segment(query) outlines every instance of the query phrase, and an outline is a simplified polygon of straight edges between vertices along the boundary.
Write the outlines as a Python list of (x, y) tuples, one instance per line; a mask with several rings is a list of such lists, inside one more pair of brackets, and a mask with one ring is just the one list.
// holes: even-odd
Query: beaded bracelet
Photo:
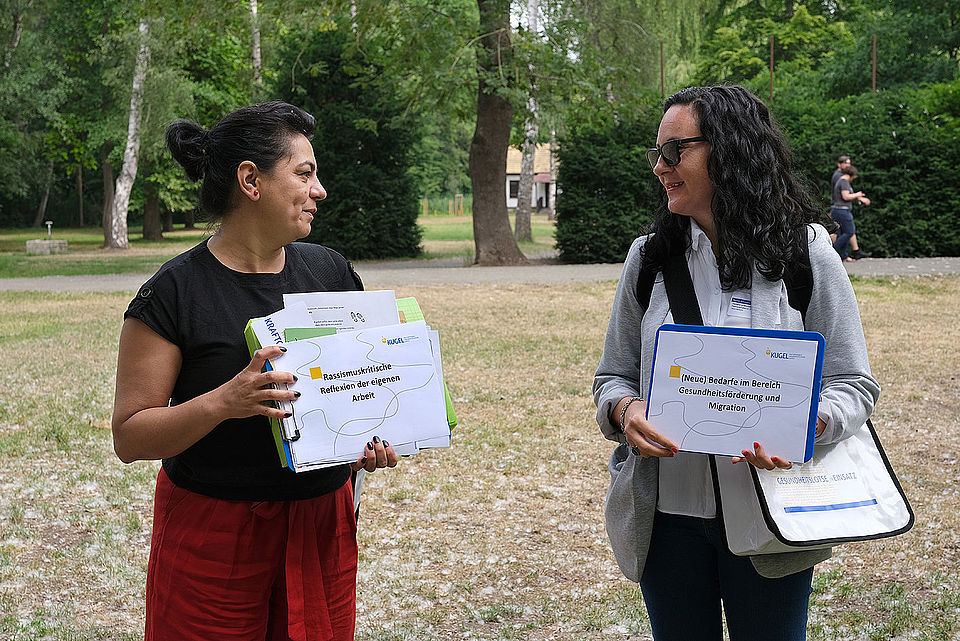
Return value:
[(621, 409), (619, 417), (619, 426), (622, 433), (625, 433), (625, 417), (627, 409), (633, 401), (644, 400), (638, 396), (634, 396), (626, 401)]

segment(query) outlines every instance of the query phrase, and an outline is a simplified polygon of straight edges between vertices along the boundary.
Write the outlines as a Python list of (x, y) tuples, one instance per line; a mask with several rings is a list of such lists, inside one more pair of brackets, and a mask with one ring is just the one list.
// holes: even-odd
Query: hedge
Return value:
[[(960, 234), (956, 223), (960, 205), (960, 81), (887, 92), (861, 94), (837, 100), (826, 100), (778, 95), (772, 111), (788, 137), (797, 167), (827, 210), (829, 206), (829, 180), (840, 154), (850, 155), (861, 173), (853, 186), (864, 191), (872, 200), (871, 207), (856, 206), (854, 213), (861, 247), (879, 257), (960, 256)], [(658, 107), (653, 107), (630, 121), (595, 123), (580, 128), (563, 140), (559, 152), (557, 219), (556, 240), (561, 259), (568, 262), (622, 262), (633, 239), (643, 231), (660, 199), (660, 185), (654, 180), (643, 152), (654, 142), (661, 113)]]

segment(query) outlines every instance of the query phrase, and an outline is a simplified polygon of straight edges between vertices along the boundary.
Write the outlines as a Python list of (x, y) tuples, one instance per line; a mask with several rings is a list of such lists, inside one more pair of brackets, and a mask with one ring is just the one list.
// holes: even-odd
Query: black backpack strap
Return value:
[(684, 252), (677, 252), (672, 255), (664, 272), (664, 282), (674, 322), (691, 325), (703, 325), (698, 301)]
[(812, 295), (813, 283), (812, 271), (807, 236), (807, 226), (805, 225), (800, 229), (801, 239), (801, 251), (800, 260), (789, 264), (785, 270), (783, 277), (787, 290), (789, 305), (800, 312), (805, 323), (806, 312)]
[(636, 298), (642, 308), (648, 309), (652, 290), (656, 277), (656, 271), (641, 266), (637, 279), (635, 287)]

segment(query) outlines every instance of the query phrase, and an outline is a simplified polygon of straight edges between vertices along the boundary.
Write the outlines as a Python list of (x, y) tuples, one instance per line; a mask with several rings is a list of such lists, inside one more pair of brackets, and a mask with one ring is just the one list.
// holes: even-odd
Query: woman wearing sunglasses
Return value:
[[(689, 268), (697, 305), (705, 325), (818, 331), (827, 338), (815, 446), (836, 442), (863, 424), (875, 405), (880, 388), (871, 375), (854, 291), (824, 227), (819, 224), (822, 214), (795, 176), (786, 143), (764, 104), (742, 87), (692, 87), (667, 98), (655, 146), (646, 156), (665, 194), (648, 233), (632, 243), (619, 284), (594, 385), (598, 422), (605, 437), (620, 443), (610, 461), (612, 480), (607, 499), (607, 529), (618, 563), (628, 578), (639, 581), (656, 641), (723, 639), (723, 611), (731, 641), (804, 640), (813, 566), (831, 555), (829, 549), (738, 557), (728, 550), (709, 456), (678, 451), (677, 444), (662, 436), (655, 421), (644, 418), (656, 328), (673, 320), (662, 276), (674, 255)], [(807, 243), (813, 286), (805, 316), (789, 303), (784, 270), (805, 262), (803, 243)], [(759, 443), (735, 459), (716, 457), (716, 465), (734, 465), (737, 474), (749, 475), (748, 466), (770, 469), (792, 465)], [(636, 284), (641, 273), (656, 273), (648, 300), (638, 300)]]

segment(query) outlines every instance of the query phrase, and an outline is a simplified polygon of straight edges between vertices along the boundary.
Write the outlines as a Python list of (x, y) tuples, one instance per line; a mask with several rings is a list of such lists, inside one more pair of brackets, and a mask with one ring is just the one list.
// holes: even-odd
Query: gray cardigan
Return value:
[[(634, 292), (640, 267), (640, 250), (648, 237), (636, 238), (628, 253), (616, 293), (601, 357), (593, 387), (599, 427), (606, 438), (620, 443), (610, 458), (611, 482), (606, 501), (606, 527), (617, 562), (626, 577), (638, 583), (646, 559), (658, 495), (658, 458), (637, 458), (624, 443), (624, 437), (611, 414), (622, 397), (647, 395), (656, 330), (664, 323), (673, 322), (661, 274), (657, 275), (646, 311), (640, 305)], [(784, 281), (771, 282), (753, 269), (752, 287), (752, 328), (805, 329), (821, 333), (826, 340), (820, 408), (834, 419), (816, 443), (829, 444), (847, 437), (870, 416), (879, 393), (879, 385), (871, 376), (857, 301), (850, 281), (824, 227), (812, 224), (808, 235), (813, 287), (804, 325), (800, 312), (790, 307)], [(829, 548), (750, 557), (757, 572), (768, 578), (777, 578), (808, 568), (831, 556)]]

